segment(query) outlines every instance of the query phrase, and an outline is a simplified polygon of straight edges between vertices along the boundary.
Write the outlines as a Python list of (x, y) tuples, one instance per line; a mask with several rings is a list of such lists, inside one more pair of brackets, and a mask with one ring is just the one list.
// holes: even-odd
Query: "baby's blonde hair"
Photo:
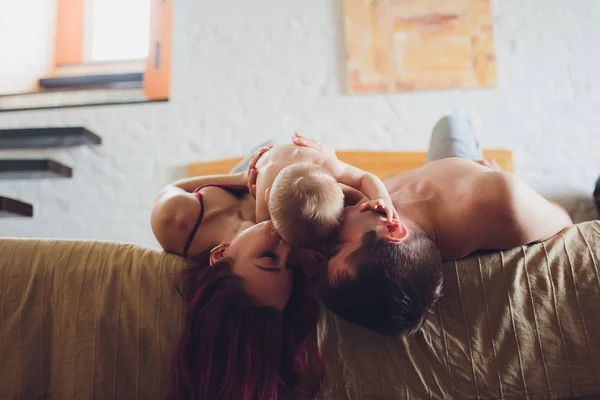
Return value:
[(285, 241), (293, 245), (306, 245), (326, 237), (334, 230), (339, 227), (341, 215), (343, 211), (343, 193), (336, 181), (326, 170), (319, 166), (304, 162), (290, 165), (280, 171), (273, 183), (269, 197), (268, 208), (275, 228)]

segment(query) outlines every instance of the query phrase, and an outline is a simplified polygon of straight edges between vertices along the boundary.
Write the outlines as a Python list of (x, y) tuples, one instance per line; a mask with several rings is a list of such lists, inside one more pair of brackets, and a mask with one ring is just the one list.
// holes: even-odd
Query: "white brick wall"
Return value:
[(593, 219), (591, 192), (600, 168), (600, 23), (600, 2), (593, 0), (497, 0), (494, 6), (499, 83), (497, 89), (352, 97), (343, 94), (343, 49), (341, 0), (227, 0), (176, 0), (172, 100), (164, 104), (100, 107), (80, 109), (0, 113), (0, 127), (84, 125), (104, 138), (102, 147), (40, 152), (0, 152), (0, 157), (48, 155), (75, 167), (73, 180), (0, 182), (0, 193), (35, 203), (35, 219), (0, 220), (0, 236), (51, 237), (115, 240), (155, 245), (148, 219), (155, 195), (164, 184), (181, 176), (182, 168), (188, 162), (238, 155), (254, 144), (275, 135), (285, 137), (296, 129), (338, 148), (401, 150), (425, 150), (432, 125), (443, 114), (458, 111), (471, 117), (485, 147), (506, 147), (514, 149), (517, 175), (546, 195), (566, 205), (577, 220)]
[(39, 77), (49, 72), (52, 66), (54, 53), (54, 38), (56, 15), (56, 0), (20, 0), (16, 1), (4, 0), (0, 2), (0, 53), (2, 57), (0, 64), (0, 94), (19, 93), (32, 90)]

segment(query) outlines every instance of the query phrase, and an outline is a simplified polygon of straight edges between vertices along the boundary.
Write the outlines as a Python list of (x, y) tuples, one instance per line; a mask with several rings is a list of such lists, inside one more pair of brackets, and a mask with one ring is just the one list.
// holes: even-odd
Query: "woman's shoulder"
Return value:
[(165, 251), (181, 254), (189, 234), (193, 228), (202, 210), (202, 206), (198, 198), (198, 194), (186, 192), (178, 188), (167, 188), (159, 196), (153, 208), (151, 216), (151, 227), (156, 238)]

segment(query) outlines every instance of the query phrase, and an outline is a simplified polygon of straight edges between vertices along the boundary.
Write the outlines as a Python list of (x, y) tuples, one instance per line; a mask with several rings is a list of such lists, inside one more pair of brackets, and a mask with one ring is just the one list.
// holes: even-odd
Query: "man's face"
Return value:
[(353, 206), (344, 208), (343, 221), (337, 236), (337, 242), (330, 256), (327, 271), (329, 286), (336, 286), (343, 280), (350, 280), (356, 278), (356, 271), (354, 267), (347, 264), (346, 258), (362, 245), (363, 235), (370, 231), (375, 231), (378, 236), (385, 237), (388, 233), (386, 227), (386, 219), (384, 215), (370, 210), (361, 213), (358, 206)]

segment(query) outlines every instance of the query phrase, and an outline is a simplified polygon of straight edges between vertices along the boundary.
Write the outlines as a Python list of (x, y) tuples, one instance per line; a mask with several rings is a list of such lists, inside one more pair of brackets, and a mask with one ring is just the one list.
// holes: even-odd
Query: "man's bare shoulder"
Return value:
[(473, 195), (473, 204), (481, 207), (483, 211), (489, 211), (490, 214), (499, 215), (510, 210), (515, 190), (514, 179), (511, 174), (501, 171), (496, 171), (487, 169), (475, 175), (472, 183)]
[(425, 164), (418, 169), (429, 170), (451, 170), (458, 169), (462, 170), (466, 169), (471, 170), (475, 172), (486, 172), (490, 170), (489, 168), (482, 165), (475, 161), (468, 159), (460, 157), (448, 157), (442, 159), (431, 161)]
[(389, 190), (393, 191), (402, 186), (407, 182), (427, 180), (432, 180), (442, 187), (449, 186), (455, 188), (464, 187), (473, 184), (473, 181), (479, 179), (481, 174), (490, 173), (490, 169), (470, 160), (456, 157), (451, 157), (429, 162), (418, 168), (410, 171), (402, 172), (386, 178), (384, 182)]

